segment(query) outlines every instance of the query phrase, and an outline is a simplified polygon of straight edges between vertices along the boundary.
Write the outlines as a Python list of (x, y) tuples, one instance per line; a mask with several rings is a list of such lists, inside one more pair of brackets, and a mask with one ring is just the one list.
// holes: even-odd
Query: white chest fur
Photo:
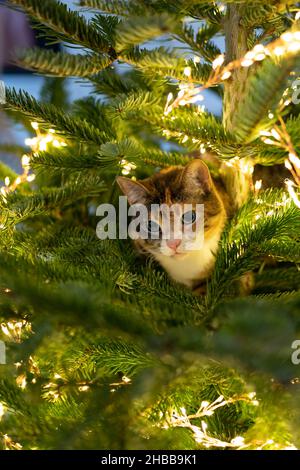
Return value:
[(215, 254), (216, 254), (221, 233), (217, 232), (215, 235), (204, 242), (199, 250), (195, 250), (179, 256), (168, 256), (161, 254), (156, 254), (155, 256), (157, 260), (174, 280), (189, 287), (193, 287), (194, 281), (198, 280), (202, 280), (208, 277), (213, 267), (215, 260)]

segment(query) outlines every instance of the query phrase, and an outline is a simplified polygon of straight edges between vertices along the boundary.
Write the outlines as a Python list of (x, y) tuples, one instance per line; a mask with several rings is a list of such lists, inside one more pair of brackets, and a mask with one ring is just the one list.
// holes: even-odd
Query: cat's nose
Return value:
[(173, 240), (168, 240), (167, 242), (167, 246), (175, 251), (179, 245), (180, 245), (181, 241), (180, 239), (171, 239)]

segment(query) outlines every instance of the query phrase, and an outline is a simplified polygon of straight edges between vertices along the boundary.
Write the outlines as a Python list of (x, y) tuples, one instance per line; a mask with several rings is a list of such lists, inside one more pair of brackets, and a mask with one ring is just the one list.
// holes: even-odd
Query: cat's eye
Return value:
[(196, 220), (196, 212), (194, 210), (186, 212), (182, 216), (182, 222), (184, 225), (188, 225), (193, 224)]
[(149, 220), (148, 225), (148, 233), (151, 235), (156, 235), (160, 234), (161, 229), (159, 224), (156, 222), (152, 220)]

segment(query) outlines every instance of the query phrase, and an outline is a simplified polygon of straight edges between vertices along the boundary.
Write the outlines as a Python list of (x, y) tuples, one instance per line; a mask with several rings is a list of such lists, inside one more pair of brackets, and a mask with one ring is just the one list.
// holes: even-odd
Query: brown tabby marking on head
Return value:
[(194, 204), (204, 204), (204, 245), (195, 251), (186, 250), (187, 245), (183, 237), (178, 247), (174, 248), (171, 240), (156, 239), (141, 239), (136, 241), (140, 248), (153, 256), (167, 271), (172, 278), (191, 287), (199, 280), (207, 278), (214, 264), (214, 254), (217, 250), (219, 239), (225, 223), (229, 207), (228, 197), (221, 183), (216, 180), (213, 180), (205, 163), (198, 159), (194, 159), (186, 167), (170, 167), (157, 173), (150, 177), (140, 181), (136, 181), (123, 177), (118, 177), (117, 181), (122, 191), (128, 198), (129, 204), (141, 203), (145, 205), (150, 213), (151, 204), (166, 204), (170, 206), (174, 204)]

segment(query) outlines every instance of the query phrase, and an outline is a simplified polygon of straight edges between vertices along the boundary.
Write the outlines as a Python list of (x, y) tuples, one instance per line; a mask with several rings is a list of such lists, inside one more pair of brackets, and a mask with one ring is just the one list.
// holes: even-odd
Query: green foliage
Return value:
[[(110, 52), (111, 46), (109, 39), (105, 34), (99, 34), (96, 28), (91, 24), (87, 23), (84, 17), (76, 12), (69, 10), (66, 5), (55, 0), (45, 0), (41, 2), (38, 0), (12, 0), (10, 4), (24, 8), (27, 13), (38, 22), (46, 27), (46, 34), (53, 34), (56, 39), (64, 40), (68, 42), (78, 44), (96, 51), (97, 52)], [(43, 27), (39, 28), (43, 31)]]
[[(232, 222), (224, 233), (221, 242), (221, 247), (216, 257), (216, 265), (208, 290), (206, 301), (207, 308), (213, 310), (218, 301), (238, 278), (259, 266), (264, 255), (274, 256), (283, 261), (292, 261), (299, 262), (299, 234), (300, 214), (298, 208), (291, 202), (276, 206), (276, 201), (284, 200), (284, 194), (268, 191), (262, 194), (258, 202), (252, 201), (242, 207), (241, 211)], [(270, 207), (275, 208), (270, 211)]]
[(278, 11), (278, 7), (275, 5), (265, 4), (261, 4), (251, 5), (247, 5), (244, 11), (243, 17), (241, 20), (241, 24), (248, 28), (256, 27), (260, 26), (262, 27), (266, 27), (266, 23), (270, 23), (274, 25), (278, 22), (279, 18)]
[(33, 119), (37, 120), (42, 123), (46, 123), (50, 127), (55, 127), (59, 131), (71, 138), (77, 137), (80, 141), (99, 144), (105, 140), (109, 134), (104, 131), (94, 127), (85, 120), (75, 118), (64, 113), (64, 111), (51, 104), (40, 103), (26, 92), (20, 91), (19, 93), (14, 89), (6, 89), (6, 107), (20, 112)]
[(171, 30), (176, 25), (175, 18), (168, 15), (157, 15), (150, 18), (138, 17), (130, 17), (129, 19), (122, 22), (117, 29), (116, 42), (116, 46), (118, 50), (122, 50), (130, 46), (142, 43), (150, 40), (155, 37), (165, 34)]
[(192, 60), (185, 60), (181, 58), (174, 52), (168, 50), (163, 47), (159, 47), (151, 50), (136, 48), (132, 48), (125, 52), (124, 58), (130, 63), (141, 69), (146, 74), (153, 75), (154, 72), (165, 77), (169, 77), (177, 79), (186, 79), (184, 72), (186, 67), (191, 67), (191, 81), (202, 83), (208, 79), (211, 72), (211, 66), (207, 64), (194, 63)]
[(128, 2), (125, 0), (80, 0), (80, 6), (86, 7), (94, 10), (98, 10), (103, 11), (109, 13), (121, 15), (131, 13), (136, 14), (137, 12), (142, 13), (142, 9), (144, 8), (144, 4), (141, 8), (141, 2), (132, 1)]
[(36, 48), (36, 49), (27, 50), (20, 54), (18, 60), (19, 65), (21, 65), (26, 68), (47, 75), (54, 75), (62, 77), (78, 76), (83, 77), (87, 77), (95, 74), (108, 66), (111, 62), (111, 60), (108, 56), (72, 54), (62, 53), (55, 53), (49, 50), (44, 50)]
[[(2, 162), (0, 162), (0, 180), (2, 180), (2, 181), (7, 177), (11, 178), (10, 179), (10, 181), (12, 181), (16, 179), (17, 175), (9, 166)], [(12, 151), (14, 152), (14, 148)]]
[[(214, 39), (224, 34), (227, 17), (216, 2), (197, 0), (80, 0), (80, 6), (93, 10), (90, 20), (56, 0), (10, 0), (11, 7), (22, 7), (49, 42), (63, 41), (86, 49), (77, 54), (32, 49), (20, 52), (19, 64), (47, 76), (39, 101), (23, 90), (6, 89), (6, 111), (31, 132), (30, 120), (38, 121), (37, 141), (46, 137), (48, 129), (52, 129), (46, 151), (37, 143), (34, 152), (15, 144), (0, 144), (0, 151), (30, 155), (30, 170), (36, 178), (2, 190), (0, 197), (0, 334), (7, 347), (7, 364), (0, 369), (0, 399), (4, 412), (0, 424), (0, 448), (47, 449), (206, 449), (204, 440), (198, 437), (205, 431), (213, 449), (223, 448), (220, 440), (231, 448), (236, 437), (243, 436), (246, 449), (277, 449), (299, 444), (299, 385), (295, 384), (296, 369), (291, 360), (291, 344), (300, 334), (299, 310), (300, 211), (284, 189), (262, 190), (251, 195), (226, 224), (215, 257), (215, 268), (201, 296), (172, 281), (153, 259), (140, 256), (129, 240), (98, 240), (96, 233), (98, 204), (111, 203), (117, 207), (119, 192), (114, 178), (122, 173), (138, 179), (152, 175), (154, 171), (174, 165), (184, 165), (204, 147), (215, 155), (205, 155), (212, 174), (219, 177), (221, 161), (246, 157), (251, 162), (272, 166), (284, 162), (288, 154), (284, 148), (268, 145), (258, 138), (261, 130), (271, 128), (281, 114), (296, 152), (300, 152), (298, 106), (280, 108), (280, 99), (299, 65), (297, 55), (292, 52), (277, 59), (268, 58), (250, 68), (244, 99), (238, 102), (231, 133), (227, 132), (223, 120), (193, 104), (182, 103), (167, 113), (164, 107), (190, 88), (205, 85), (212, 72), (212, 61), (220, 52)], [(295, 2), (242, 2), (225, 1), (226, 8), (242, 3), (245, 8), (239, 26), (246, 29), (251, 47), (258, 42), (269, 42), (290, 26), (291, 15), (286, 6)], [(70, 103), (66, 93), (66, 81), (53, 76), (87, 78), (93, 90), (89, 96)], [(0, 162), (0, 180), (14, 183), (19, 173)], [(222, 404), (211, 413), (201, 413), (214, 403)], [(181, 425), (186, 415), (194, 427)], [(222, 84), (216, 90), (222, 97)]]
[(105, 338), (94, 344), (90, 344), (74, 353), (68, 361), (68, 369), (70, 373), (75, 373), (82, 377), (90, 377), (94, 375), (108, 375), (108, 376), (122, 373), (125, 376), (133, 377), (141, 370), (160, 364), (160, 361), (153, 356), (146, 352), (136, 344), (130, 344), (115, 340)]
[(178, 32), (178, 36), (191, 47), (193, 51), (198, 52), (205, 59), (210, 62), (214, 60), (215, 57), (221, 53), (220, 49), (210, 40), (220, 29), (219, 25), (213, 24), (206, 25), (206, 23), (200, 27), (195, 35), (194, 29), (192, 25), (187, 25), (187, 24), (183, 26), (183, 30)]
[(299, 67), (299, 56), (295, 54), (278, 61), (271, 59), (266, 59), (249, 80), (247, 86), (247, 90), (244, 101), (240, 103), (234, 118), (236, 133), (238, 140), (250, 142), (259, 136), (259, 131), (269, 128), (270, 122), (268, 115), (268, 111), (274, 111), (278, 106), (283, 93), (288, 84), (290, 72), (295, 68)]
[(97, 178), (93, 179), (91, 177), (84, 179), (75, 179), (61, 188), (48, 188), (37, 195), (33, 194), (26, 196), (15, 193), (8, 196), (5, 200), (1, 202), (1, 217), (8, 229), (12, 226), (25, 220), (29, 217), (35, 216), (39, 214), (45, 214), (62, 206), (70, 204), (79, 199), (99, 193), (99, 191), (103, 191), (103, 183)]

